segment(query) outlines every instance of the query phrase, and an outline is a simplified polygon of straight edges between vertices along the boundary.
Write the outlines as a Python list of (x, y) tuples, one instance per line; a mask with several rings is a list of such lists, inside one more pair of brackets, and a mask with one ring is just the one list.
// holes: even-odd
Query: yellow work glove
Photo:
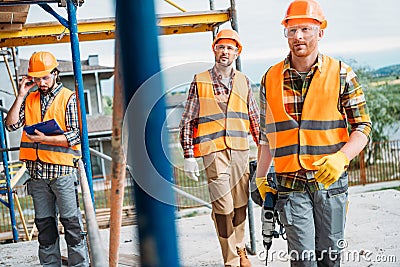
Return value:
[(276, 194), (277, 192), (277, 190), (269, 186), (268, 181), (266, 177), (258, 177), (260, 178), (256, 178), (256, 185), (260, 193), (260, 195), (264, 202), (267, 192), (272, 192), (270, 193)]
[(317, 161), (312, 164), (315, 166), (320, 166), (315, 176), (316, 181), (324, 184), (325, 189), (326, 189), (335, 182), (339, 179), (342, 174), (347, 168), (349, 164), (349, 160), (343, 152), (339, 151), (334, 154), (326, 156)]

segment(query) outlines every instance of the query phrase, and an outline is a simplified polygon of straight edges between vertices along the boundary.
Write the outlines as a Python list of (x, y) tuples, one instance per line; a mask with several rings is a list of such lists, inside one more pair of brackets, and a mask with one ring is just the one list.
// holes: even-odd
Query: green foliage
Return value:
[(113, 107), (113, 98), (109, 96), (103, 96), (103, 107), (104, 115), (112, 115)]
[(400, 99), (400, 93), (395, 94), (390, 92), (385, 88), (373, 88), (365, 90), (365, 93), (368, 106), (370, 112), (370, 116), (373, 123), (372, 137), (374, 141), (387, 141), (391, 135), (395, 133), (398, 129), (400, 107), (399, 103)]
[(390, 137), (393, 134), (398, 130), (400, 126), (399, 122), (400, 118), (400, 84), (396, 83), (390, 83), (396, 79), (396, 77), (386, 77), (383, 83), (381, 78), (377, 78), (372, 70), (365, 68), (359, 68), (356, 72), (363, 86), (364, 91), (372, 123), (372, 137), (373, 141), (387, 141)]

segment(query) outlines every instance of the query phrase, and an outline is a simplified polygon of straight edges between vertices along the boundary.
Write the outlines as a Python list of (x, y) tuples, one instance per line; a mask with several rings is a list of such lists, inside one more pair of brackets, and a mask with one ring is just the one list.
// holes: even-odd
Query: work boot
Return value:
[(237, 252), (240, 258), (240, 267), (250, 267), (252, 266), (250, 261), (247, 256), (246, 249), (246, 248), (239, 249), (238, 247)]

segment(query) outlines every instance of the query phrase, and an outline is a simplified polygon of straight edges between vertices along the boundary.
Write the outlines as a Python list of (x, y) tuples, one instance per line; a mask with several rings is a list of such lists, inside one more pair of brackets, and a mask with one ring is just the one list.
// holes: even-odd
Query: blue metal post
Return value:
[(75, 88), (77, 93), (77, 98), (79, 106), (80, 129), (81, 131), (81, 144), (84, 164), (88, 182), (91, 194), (92, 201), (94, 204), (94, 197), (90, 156), (88, 135), (86, 115), (86, 110), (84, 98), (84, 92), (82, 72), (81, 66), (80, 55), (78, 32), (76, 14), (76, 8), (72, 0), (67, 0), (67, 8), (69, 25), (70, 35), (70, 39), (72, 54), (73, 66), (75, 78)]
[(47, 12), (55, 17), (63, 26), (68, 27), (69, 27), (68, 22), (66, 19), (61, 16), (55, 11), (53, 10), (51, 6), (46, 3), (44, 4), (39, 4), (39, 6)]
[[(160, 73), (160, 66), (158, 46), (158, 31), (156, 23), (154, 4), (153, 0), (144, 0), (130, 1), (116, 0), (116, 19), (120, 50), (119, 54), (122, 70), (123, 88), (127, 105), (135, 95), (135, 113), (127, 110), (129, 139), (127, 163), (134, 176), (134, 188), (135, 206), (137, 211), (141, 258), (141, 267), (157, 267), (161, 266), (178, 267), (179, 265), (174, 212), (174, 195), (172, 189), (172, 171), (169, 163), (163, 152), (168, 153), (168, 148), (161, 144), (167, 140), (167, 132), (161, 128), (166, 118), (164, 100), (151, 102), (163, 94), (163, 87)], [(151, 87), (146, 89), (144, 94), (139, 88), (151, 78)], [(151, 112), (147, 115), (145, 110), (152, 104)]]
[(0, 133), (1, 149), (3, 149), (2, 154), (4, 170), (5, 174), (7, 191), (8, 203), (7, 207), (9, 208), (10, 212), (11, 223), (14, 243), (18, 241), (18, 232), (16, 222), (14, 207), (13, 196), (12, 190), (10, 182), (10, 177), (8, 161), (8, 155), (6, 149), (5, 135), (4, 131), (3, 118), (3, 113), (4, 112), (0, 111)]

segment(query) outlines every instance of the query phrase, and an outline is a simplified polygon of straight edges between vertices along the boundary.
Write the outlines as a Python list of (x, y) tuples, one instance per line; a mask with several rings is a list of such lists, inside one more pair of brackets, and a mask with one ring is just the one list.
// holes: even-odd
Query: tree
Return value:
[(373, 76), (371, 70), (364, 68), (360, 68), (356, 72), (363, 86), (364, 91), (373, 127), (372, 128), (372, 139), (374, 142), (385, 141), (389, 140), (390, 136), (398, 130), (400, 126), (399, 122), (400, 118), (400, 85), (396, 84), (390, 84), (386, 82), (381, 84), (376, 82), (377, 78)]

